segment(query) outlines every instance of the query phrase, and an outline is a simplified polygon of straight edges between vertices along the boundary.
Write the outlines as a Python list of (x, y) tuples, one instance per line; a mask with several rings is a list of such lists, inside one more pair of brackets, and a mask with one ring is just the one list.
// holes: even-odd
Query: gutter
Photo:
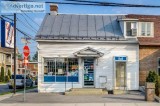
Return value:
[(35, 40), (38, 42), (47, 42), (58, 43), (62, 42), (67, 43), (128, 43), (135, 44), (139, 44), (139, 42), (135, 40), (136, 41), (129, 41), (125, 40), (119, 41), (96, 41), (82, 40)]

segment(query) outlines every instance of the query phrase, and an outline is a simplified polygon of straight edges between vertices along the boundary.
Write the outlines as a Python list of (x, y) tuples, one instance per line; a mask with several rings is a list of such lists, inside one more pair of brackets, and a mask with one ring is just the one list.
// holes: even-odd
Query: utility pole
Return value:
[(16, 92), (16, 13), (14, 13), (14, 95)]

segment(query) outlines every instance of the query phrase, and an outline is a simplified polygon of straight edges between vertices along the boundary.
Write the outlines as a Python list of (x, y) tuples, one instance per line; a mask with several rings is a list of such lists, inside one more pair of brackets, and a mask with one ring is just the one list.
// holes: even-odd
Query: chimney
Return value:
[(50, 4), (50, 14), (53, 15), (57, 15), (58, 13), (58, 5), (56, 4)]

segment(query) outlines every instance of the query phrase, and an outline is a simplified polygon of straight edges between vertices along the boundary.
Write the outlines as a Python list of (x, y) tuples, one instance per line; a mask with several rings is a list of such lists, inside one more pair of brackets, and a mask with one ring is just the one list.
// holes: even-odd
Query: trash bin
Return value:
[(146, 82), (145, 87), (145, 100), (148, 101), (154, 101), (155, 91), (155, 83)]

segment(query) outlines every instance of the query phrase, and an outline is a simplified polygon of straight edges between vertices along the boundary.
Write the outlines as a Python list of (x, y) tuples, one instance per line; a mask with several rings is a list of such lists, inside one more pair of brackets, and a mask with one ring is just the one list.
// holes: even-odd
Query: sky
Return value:
[[(155, 15), (160, 15), (160, 8), (143, 8), (119, 7), (114, 7), (96, 6), (91, 6), (75, 5), (59, 4), (58, 7), (58, 13), (75, 14), (138, 14)], [(45, 14), (50, 12), (49, 9), (49, 4), (46, 4), (46, 13), (27, 13), (27, 16), (28, 16), (34, 21), (32, 21), (27, 17), (23, 14), (21, 13), (17, 14), (17, 19), (18, 17), (17, 24), (17, 28), (18, 28), (32, 36), (34, 38), (45, 15)], [(95, 1), (112, 2), (118, 3), (135, 4), (152, 5), (159, 5), (160, 7), (160, 0), (89, 0), (91, 1)], [(22, 53), (23, 48), (24, 44), (20, 41), (23, 36), (25, 36), (18, 32), (17, 35), (17, 46), (18, 48), (20, 53)], [(32, 56), (36, 53), (37, 49), (37, 45), (36, 41), (31, 40), (29, 46), (31, 50), (31, 56)], [(64, 0), (31, 0), (36, 2), (53, 1), (66, 1)], [(26, 27), (27, 22), (31, 25), (34, 27), (32, 28), (30, 27), (31, 28)], [(9, 17), (13, 19), (13, 16), (7, 16)], [(3, 15), (7, 15), (9, 14), (4, 14), (0, 13)], [(33, 28), (35, 29), (37, 30), (35, 31), (33, 31)], [(14, 14), (10, 14), (8, 15), (12, 15)], [(37, 24), (34, 23), (36, 22)], [(1, 33), (0, 35), (1, 37)]]

